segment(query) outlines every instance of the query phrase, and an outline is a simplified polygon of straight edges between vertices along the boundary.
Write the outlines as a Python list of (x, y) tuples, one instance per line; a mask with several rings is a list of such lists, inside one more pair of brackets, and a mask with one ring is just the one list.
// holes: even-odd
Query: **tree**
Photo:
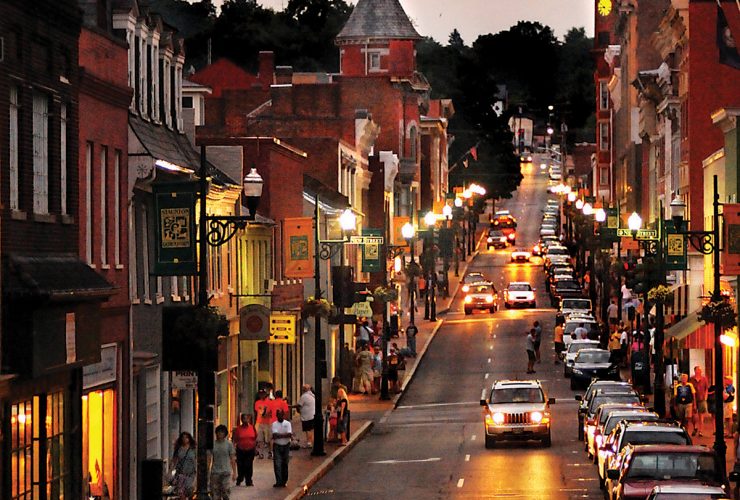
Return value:
[(448, 42), (448, 46), (449, 46), (458, 50), (461, 50), (465, 48), (465, 44), (459, 31), (455, 28), (449, 36)]
[(567, 119), (569, 128), (574, 131), (573, 137), (577, 140), (593, 140), (595, 132), (593, 119), (594, 115), (594, 64), (591, 52), (593, 45), (593, 39), (586, 36), (585, 28), (573, 28), (566, 35), (560, 50), (557, 79), (557, 90), (555, 102), (568, 103), (568, 114)]

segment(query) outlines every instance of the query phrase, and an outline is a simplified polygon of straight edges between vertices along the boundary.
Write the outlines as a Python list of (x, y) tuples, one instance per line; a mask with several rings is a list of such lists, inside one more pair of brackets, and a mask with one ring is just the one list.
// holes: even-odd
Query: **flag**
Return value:
[(471, 148), (469, 152), (475, 161), (478, 161), (477, 148), (477, 146), (475, 146)]
[(309, 217), (295, 218), (285, 219), (283, 223), (283, 251), (285, 266), (284, 276), (287, 278), (310, 278), (314, 276), (313, 262), (314, 256), (314, 247), (313, 218)]
[(721, 5), (718, 4), (717, 11), (717, 43), (719, 51), (719, 63), (727, 65), (736, 69), (740, 69), (740, 55), (738, 51), (736, 42), (733, 36)]
[(468, 168), (469, 164), (469, 160), (467, 158), (463, 160), (464, 168)]

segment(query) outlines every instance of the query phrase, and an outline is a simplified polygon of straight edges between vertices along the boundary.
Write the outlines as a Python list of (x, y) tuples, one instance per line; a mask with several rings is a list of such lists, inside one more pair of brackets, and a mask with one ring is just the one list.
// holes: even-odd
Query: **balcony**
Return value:
[(404, 158), (400, 160), (399, 171), (399, 179), (402, 184), (410, 184), (415, 181), (419, 181), (419, 173), (417, 165), (416, 160), (409, 158)]

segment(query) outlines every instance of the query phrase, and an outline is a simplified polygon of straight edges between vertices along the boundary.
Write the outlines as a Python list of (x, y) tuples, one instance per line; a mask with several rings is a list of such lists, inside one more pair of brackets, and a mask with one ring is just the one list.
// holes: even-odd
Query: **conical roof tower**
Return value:
[(418, 40), (422, 38), (418, 33), (398, 0), (359, 0), (346, 24), (336, 38), (337, 44), (385, 40)]

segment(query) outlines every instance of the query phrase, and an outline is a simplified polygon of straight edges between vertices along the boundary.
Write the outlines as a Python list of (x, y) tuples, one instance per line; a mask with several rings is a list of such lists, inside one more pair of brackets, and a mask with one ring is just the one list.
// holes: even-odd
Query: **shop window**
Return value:
[(10, 414), (10, 446), (11, 460), (10, 469), (11, 491), (11, 500), (30, 500), (37, 497), (38, 489), (32, 489), (34, 468), (34, 451), (38, 451), (38, 442), (34, 441), (32, 434), (34, 430), (38, 433), (38, 428), (34, 429), (34, 406), (31, 400), (25, 400), (11, 405)]
[(115, 491), (114, 475), (115, 467), (114, 459), (115, 455), (115, 433), (114, 424), (116, 412), (115, 407), (115, 391), (110, 389), (89, 392), (82, 397), (83, 443), (83, 463), (85, 478), (86, 497), (93, 498), (99, 497), (113, 500)]
[(52, 499), (63, 498), (64, 484), (66, 479), (65, 474), (64, 449), (65, 451), (64, 428), (64, 406), (63, 397), (61, 392), (46, 395), (46, 416), (45, 420), (46, 432), (46, 480), (47, 498)]

